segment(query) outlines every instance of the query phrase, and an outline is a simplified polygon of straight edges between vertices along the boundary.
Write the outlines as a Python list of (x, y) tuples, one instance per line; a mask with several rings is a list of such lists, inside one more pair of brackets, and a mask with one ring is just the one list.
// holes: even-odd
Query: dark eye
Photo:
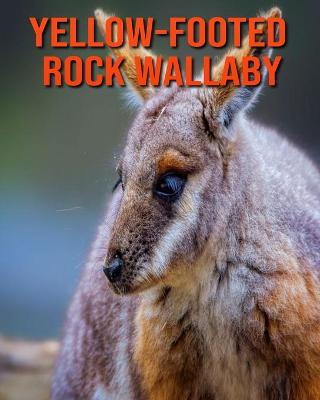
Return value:
[(160, 177), (156, 184), (154, 191), (155, 195), (156, 195), (160, 198), (170, 201), (174, 201), (178, 199), (182, 192), (185, 184), (186, 178), (185, 176), (179, 175), (174, 173), (170, 173)]

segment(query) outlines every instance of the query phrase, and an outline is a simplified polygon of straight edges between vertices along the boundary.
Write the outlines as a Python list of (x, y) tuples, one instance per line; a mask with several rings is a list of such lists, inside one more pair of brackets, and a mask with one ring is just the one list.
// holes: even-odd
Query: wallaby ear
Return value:
[[(114, 56), (117, 57), (123, 56), (125, 59), (123, 65), (124, 72), (126, 77), (126, 79), (139, 102), (143, 102), (152, 96), (154, 92), (154, 88), (150, 86), (143, 87), (138, 84), (137, 79), (137, 75), (134, 57), (138, 56), (142, 59), (147, 56), (155, 57), (150, 51), (148, 51), (143, 47), (131, 48), (128, 44), (126, 39), (125, 43), (122, 47), (110, 49)], [(97, 9), (95, 12), (95, 17), (98, 23), (102, 35), (105, 35), (106, 21), (111, 16), (106, 14), (103, 10)]]
[[(234, 118), (239, 111), (249, 108), (252, 104), (261, 90), (266, 73), (266, 69), (261, 61), (261, 69), (262, 78), (261, 83), (257, 86), (236, 86), (230, 83), (225, 86), (212, 89), (208, 88), (205, 89), (205, 96), (206, 108), (205, 113), (210, 119), (215, 118), (214, 125), (221, 125), (225, 128), (228, 128)], [(243, 58), (247, 56), (254, 56), (260, 58), (265, 55), (271, 56), (273, 49), (266, 47), (255, 47), (253, 48), (249, 46), (249, 34), (244, 39), (240, 48), (232, 48), (218, 64), (215, 68), (215, 78), (220, 81), (226, 57), (229, 56), (235, 57), (239, 72), (241, 72), (243, 64)], [(265, 20), (256, 26), (262, 33), (256, 37), (257, 41), (266, 41), (267, 29), (267, 19), (272, 18), (281, 18), (281, 10), (276, 7), (270, 9), (267, 13), (260, 15)]]

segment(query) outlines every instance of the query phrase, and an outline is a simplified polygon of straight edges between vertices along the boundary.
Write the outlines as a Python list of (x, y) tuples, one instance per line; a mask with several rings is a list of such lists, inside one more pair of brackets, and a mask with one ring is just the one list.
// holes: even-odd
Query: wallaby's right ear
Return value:
[[(137, 79), (137, 75), (134, 57), (139, 56), (142, 60), (147, 56), (155, 57), (152, 53), (141, 47), (136, 48), (132, 48), (128, 45), (127, 39), (122, 47), (110, 49), (116, 58), (122, 56), (125, 58), (123, 65), (124, 72), (127, 80), (136, 97), (140, 103), (146, 100), (152, 96), (154, 92), (154, 88), (150, 86), (143, 87), (138, 84)], [(103, 10), (97, 9), (95, 12), (95, 16), (99, 27), (102, 34), (105, 35), (106, 21), (111, 16), (106, 14)]]

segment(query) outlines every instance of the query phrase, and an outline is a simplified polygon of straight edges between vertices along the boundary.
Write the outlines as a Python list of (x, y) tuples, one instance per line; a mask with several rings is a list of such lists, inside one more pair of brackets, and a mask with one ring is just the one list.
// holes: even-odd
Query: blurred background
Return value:
[[(89, 250), (115, 178), (115, 158), (120, 151), (128, 126), (134, 115), (121, 99), (121, 88), (43, 88), (42, 83), (42, 57), (47, 54), (67, 55), (78, 54), (84, 57), (90, 54), (104, 55), (105, 49), (85, 50), (35, 49), (33, 32), (28, 20), (28, 16), (77, 16), (80, 20), (80, 38), (85, 40), (86, 18), (92, 16), (94, 8), (101, 7), (122, 16), (154, 16), (159, 27), (166, 27), (170, 16), (251, 16), (276, 4), (281, 7), (288, 26), (288, 44), (278, 52), (285, 57), (278, 78), (278, 88), (266, 88), (253, 113), (255, 119), (278, 129), (307, 153), (317, 164), (320, 160), (319, 63), (319, 32), (320, 0), (308, 0), (302, 3), (296, 0), (262, 1), (244, 0), (199, 0), (195, 2), (182, 0), (163, 0), (159, 2), (147, 0), (19, 0), (14, 2), (2, 2), (0, 77), (1, 81), (0, 112), (0, 333), (11, 336), (37, 339), (58, 337), (66, 309)], [(193, 50), (181, 45), (178, 50), (169, 49), (165, 38), (154, 39), (154, 51), (166, 55), (178, 53), (181, 57), (188, 54), (199, 58), (204, 55), (220, 55), (220, 51), (209, 49)]]

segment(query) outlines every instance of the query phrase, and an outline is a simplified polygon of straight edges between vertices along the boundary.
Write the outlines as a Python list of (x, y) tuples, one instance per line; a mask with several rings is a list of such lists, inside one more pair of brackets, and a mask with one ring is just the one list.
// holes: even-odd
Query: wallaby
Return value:
[[(275, 132), (248, 120), (246, 111), (254, 101), (260, 88), (237, 87), (161, 88), (141, 87), (137, 86), (133, 59), (134, 55), (150, 55), (146, 49), (131, 49), (127, 45), (114, 53), (126, 56), (125, 72), (132, 91), (144, 102), (129, 132), (124, 152), (117, 168), (120, 178), (111, 200), (68, 314), (63, 341), (54, 376), (52, 399), (95, 399), (210, 400), (235, 400), (320, 399), (320, 174), (314, 165), (298, 150)], [(246, 39), (241, 48), (231, 50), (240, 68), (243, 55), (261, 56), (270, 49), (250, 48)], [(102, 29), (107, 16), (100, 10), (95, 14)], [(280, 16), (281, 10), (273, 7), (265, 16)], [(265, 35), (266, 23), (262, 23)]]

